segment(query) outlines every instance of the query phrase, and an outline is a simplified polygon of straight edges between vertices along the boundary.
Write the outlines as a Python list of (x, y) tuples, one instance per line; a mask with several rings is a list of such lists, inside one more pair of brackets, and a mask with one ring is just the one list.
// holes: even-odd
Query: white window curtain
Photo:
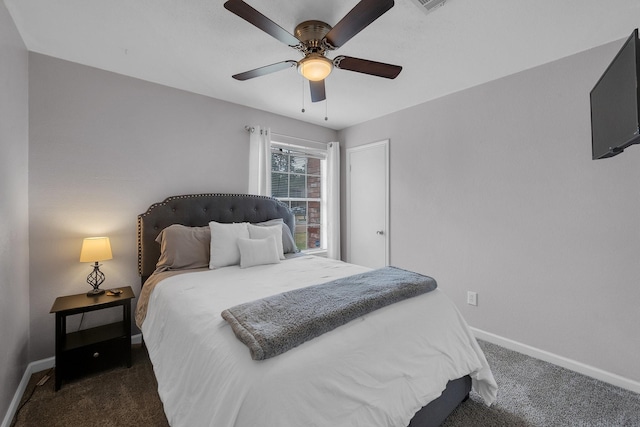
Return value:
[(326, 171), (326, 188), (322, 191), (324, 216), (323, 214), (324, 222), (323, 226), (324, 240), (327, 244), (327, 257), (334, 259), (341, 259), (340, 244), (340, 146), (338, 142), (331, 142), (327, 144)]
[(248, 128), (250, 135), (249, 164), (249, 173), (248, 194), (271, 196), (271, 133), (269, 128), (263, 128), (258, 126)]
[[(331, 142), (326, 145), (326, 158), (323, 150), (310, 148), (304, 148), (304, 154), (311, 157), (325, 158), (323, 175), (322, 202), (322, 239), (326, 243), (327, 257), (334, 259), (341, 259), (340, 238), (340, 144), (336, 142)], [(263, 128), (259, 126), (247, 127), (250, 133), (250, 149), (248, 194), (271, 196), (272, 192), (271, 185), (271, 132), (269, 128)], [(275, 142), (274, 147), (283, 147), (289, 150), (293, 148), (290, 144)]]

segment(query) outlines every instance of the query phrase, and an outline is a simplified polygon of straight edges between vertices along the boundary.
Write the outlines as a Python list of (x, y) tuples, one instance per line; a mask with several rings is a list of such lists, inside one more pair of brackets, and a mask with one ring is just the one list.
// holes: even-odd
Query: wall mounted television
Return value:
[(640, 41), (638, 37), (638, 29), (636, 29), (627, 40), (590, 93), (592, 142), (592, 156), (593, 160), (611, 157), (621, 153), (631, 145), (640, 143)]

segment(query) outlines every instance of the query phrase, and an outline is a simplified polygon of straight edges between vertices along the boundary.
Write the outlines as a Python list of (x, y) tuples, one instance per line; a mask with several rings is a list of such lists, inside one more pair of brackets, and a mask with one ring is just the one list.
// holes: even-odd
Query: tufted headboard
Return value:
[(256, 223), (278, 218), (282, 218), (294, 236), (295, 216), (287, 205), (274, 198), (263, 196), (240, 194), (214, 194), (210, 193), (167, 197), (164, 201), (151, 205), (145, 213), (138, 215), (138, 271), (143, 284), (156, 268), (156, 264), (160, 256), (160, 246), (155, 240), (159, 233), (165, 228), (173, 224), (179, 224), (187, 226), (206, 226), (210, 221), (214, 221), (223, 223), (246, 222)]

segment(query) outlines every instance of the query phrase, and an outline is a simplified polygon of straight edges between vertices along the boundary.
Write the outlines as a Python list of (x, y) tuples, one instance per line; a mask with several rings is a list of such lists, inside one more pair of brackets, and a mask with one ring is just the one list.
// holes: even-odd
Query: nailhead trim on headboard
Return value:
[(226, 223), (233, 222), (260, 222), (282, 217), (294, 235), (295, 227), (295, 218), (292, 212), (286, 204), (272, 197), (242, 194), (202, 193), (189, 195), (171, 196), (161, 202), (152, 204), (145, 213), (138, 215), (137, 222), (138, 264), (138, 272), (142, 279), (142, 283), (153, 272), (160, 254), (160, 247), (154, 240), (162, 230), (172, 224), (180, 224), (188, 226), (206, 226), (211, 221)]

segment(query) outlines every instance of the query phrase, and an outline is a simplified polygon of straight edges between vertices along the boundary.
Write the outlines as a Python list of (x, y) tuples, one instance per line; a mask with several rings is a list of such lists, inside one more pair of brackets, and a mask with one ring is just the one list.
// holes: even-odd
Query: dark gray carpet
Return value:
[[(613, 386), (495, 345), (480, 341), (500, 389), (497, 403), (490, 408), (486, 407), (475, 393), (448, 418), (443, 427), (520, 427), (541, 426), (566, 427), (640, 427), (640, 395)], [(156, 390), (157, 386), (148, 357), (141, 346), (134, 346), (132, 368), (116, 368), (64, 384), (60, 391), (54, 392), (53, 378), (40, 387), (35, 385), (46, 372), (37, 373), (33, 375), (23, 398), (24, 406), (15, 417), (12, 427), (65, 426), (100, 426), (108, 427), (141, 426), (164, 427), (168, 425)]]
[(157, 427), (168, 427), (169, 425), (164, 414), (162, 404), (157, 393), (157, 385), (151, 364), (145, 351), (141, 345), (133, 345), (132, 350), (132, 368), (117, 367), (75, 380), (64, 382), (58, 392), (54, 392), (54, 378), (52, 377), (42, 386), (35, 385), (48, 371), (33, 374), (23, 397), (23, 402), (27, 400), (32, 390), (36, 390), (15, 417), (10, 427), (38, 427), (43, 426), (78, 427), (82, 426), (101, 427), (125, 427), (134, 426)]
[(608, 384), (574, 372), (483, 341), (478, 341), (485, 353), (499, 387), (497, 402), (490, 408), (481, 403), (480, 397), (473, 392), (469, 400), (455, 410), (442, 427), (510, 426), (597, 427), (640, 427), (640, 395)]

